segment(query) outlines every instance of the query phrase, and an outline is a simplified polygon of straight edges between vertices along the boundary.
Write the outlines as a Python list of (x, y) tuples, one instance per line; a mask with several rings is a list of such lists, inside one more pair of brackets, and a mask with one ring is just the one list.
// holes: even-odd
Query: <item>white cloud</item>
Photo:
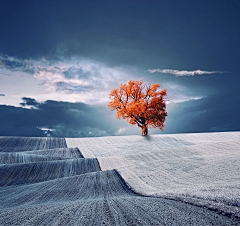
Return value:
[(181, 85), (168, 82), (164, 82), (163, 84), (162, 82), (162, 87), (164, 87), (167, 91), (166, 103), (168, 104), (172, 104), (179, 103), (191, 100), (197, 100), (201, 99), (205, 97), (204, 95), (199, 95), (199, 94), (195, 96), (192, 93), (189, 89), (190, 88)]
[(42, 84), (46, 86), (47, 90), (53, 92), (60, 92), (64, 95), (71, 95), (75, 94), (81, 97), (81, 101), (91, 103), (103, 102), (108, 101), (108, 93), (122, 82), (127, 82), (129, 74), (121, 68), (112, 68), (105, 65), (99, 62), (83, 59), (75, 59), (70, 61), (66, 61), (56, 62), (51, 65), (47, 65), (39, 66), (33, 75), (37, 80), (42, 82)]
[[(42, 81), (44, 81), (45, 86), (50, 90), (55, 90), (59, 89), (60, 86), (62, 91), (63, 90), (65, 89), (63, 88), (70, 87), (73, 89), (75, 87), (84, 87), (89, 85), (89, 81), (79, 78), (66, 78), (64, 74), (64, 72), (66, 69), (67, 68), (55, 67), (51, 66), (45, 67), (39, 66), (37, 71), (34, 73), (34, 77), (39, 80)], [(60, 84), (62, 84), (62, 88), (61, 86)]]
[(196, 75), (211, 74), (217, 73), (218, 74), (227, 73), (223, 71), (203, 71), (199, 69), (198, 70), (190, 71), (183, 70), (183, 71), (168, 69), (148, 69), (147, 71), (151, 73), (159, 72), (160, 73), (169, 74), (173, 74), (177, 77), (182, 76), (192, 76)]
[[(22, 95), (27, 90), (27, 95), (42, 101), (47, 99), (67, 101), (71, 101), (76, 102), (76, 101), (83, 102), (90, 104), (105, 102), (109, 101), (108, 94), (112, 89), (117, 87), (122, 83), (128, 82), (129, 78), (135, 79), (133, 75), (121, 67), (110, 67), (100, 62), (94, 61), (90, 59), (81, 58), (63, 59), (56, 61), (51, 61), (44, 58), (38, 59), (20, 59), (15, 57), (5, 56), (0, 56), (0, 77), (4, 80), (5, 86), (10, 86), (6, 83), (18, 85), (14, 81), (16, 77), (23, 82), (16, 87), (11, 86), (12, 92), (5, 90), (1, 91), (13, 99), (11, 95), (16, 94), (16, 90), (20, 90), (20, 86)], [(18, 95), (17, 100), (21, 97)], [(9, 96), (9, 92), (13, 93)]]
[(166, 101), (166, 103), (174, 104), (179, 103), (185, 102), (191, 100), (199, 100), (205, 97), (206, 96), (194, 96), (196, 97), (191, 96), (187, 96), (181, 95), (180, 97), (169, 100), (171, 101)]
[(50, 129), (46, 127), (36, 127), (39, 129), (43, 131), (55, 131), (57, 129)]
[(113, 134), (118, 135), (122, 135), (126, 133), (126, 128), (121, 128), (123, 127), (120, 128)]

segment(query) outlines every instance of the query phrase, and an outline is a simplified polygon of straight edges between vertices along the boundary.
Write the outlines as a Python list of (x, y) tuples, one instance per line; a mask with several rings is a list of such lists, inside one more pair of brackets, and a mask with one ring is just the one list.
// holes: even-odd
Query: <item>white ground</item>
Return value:
[(167, 197), (192, 203), (199, 206), (203, 206), (240, 217), (240, 132), (224, 132), (220, 133), (179, 134), (167, 135), (154, 135), (146, 137), (138, 136), (107, 137), (93, 138), (66, 138), (68, 148), (77, 146), (84, 156), (90, 158), (97, 157), (102, 170), (116, 169), (132, 189), (140, 194), (163, 197)]
[(141, 136), (124, 136), (89, 138), (46, 138), (0, 137), (0, 225), (100, 225), (117, 226), (137, 225), (240, 225), (240, 132), (185, 134)]

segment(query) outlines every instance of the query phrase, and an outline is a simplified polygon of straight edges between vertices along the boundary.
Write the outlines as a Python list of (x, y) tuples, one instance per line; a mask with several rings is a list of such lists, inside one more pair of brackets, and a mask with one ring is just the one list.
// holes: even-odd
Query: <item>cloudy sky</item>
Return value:
[(117, 120), (114, 113), (107, 108), (109, 91), (131, 80), (142, 80), (148, 83), (160, 83), (161, 89), (166, 88), (168, 96), (167, 107), (168, 115), (163, 132), (158, 129), (151, 129), (149, 133), (182, 133), (228, 131), (240, 131), (240, 63), (240, 0), (175, 0), (171, 1), (157, 0), (120, 1), (115, 0), (47, 1), (23, 1), (2, 0), (0, 6), (0, 136), (43, 136), (76, 137), (141, 134), (141, 130), (135, 126), (129, 125), (127, 120)]

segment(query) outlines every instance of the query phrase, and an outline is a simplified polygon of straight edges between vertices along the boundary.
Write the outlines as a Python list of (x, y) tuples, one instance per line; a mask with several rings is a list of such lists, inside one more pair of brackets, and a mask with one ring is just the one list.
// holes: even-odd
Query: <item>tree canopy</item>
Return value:
[(166, 88), (161, 91), (158, 91), (158, 88), (160, 88), (160, 84), (155, 84), (151, 85), (143, 84), (143, 81), (134, 81), (130, 80), (127, 84), (121, 84), (120, 88), (112, 90), (108, 97), (111, 99), (108, 106), (112, 110), (116, 110), (118, 119), (127, 119), (128, 122), (133, 125), (137, 124), (138, 126), (142, 128), (142, 135), (148, 135), (148, 128), (155, 128), (157, 127), (161, 130), (163, 130), (165, 120), (167, 116), (166, 108), (166, 104), (164, 98), (167, 94)]

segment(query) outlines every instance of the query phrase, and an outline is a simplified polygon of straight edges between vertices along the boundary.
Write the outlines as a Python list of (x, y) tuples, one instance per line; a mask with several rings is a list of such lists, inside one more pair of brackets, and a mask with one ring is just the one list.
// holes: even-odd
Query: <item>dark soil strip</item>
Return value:
[(10, 164), (0, 165), (0, 187), (14, 185), (21, 185), (25, 184), (36, 183), (59, 178), (73, 176), (87, 173), (92, 172), (100, 171), (101, 170), (97, 159), (89, 159), (80, 158), (78, 159), (74, 159), (51, 161), (47, 161), (31, 163), (21, 164)]
[(67, 146), (66, 141), (64, 138), (60, 138), (40, 137), (0, 137), (0, 152), (19, 152), (35, 150), (51, 149), (56, 148), (66, 148)]
[(240, 222), (218, 214), (207, 209), (198, 207), (181, 202), (167, 199), (141, 196), (128, 189), (126, 185), (114, 170), (102, 171), (95, 172), (38, 183), (28, 185), (4, 187), (0, 188), (0, 225), (102, 225), (106, 225), (110, 226), (117, 225), (121, 226), (130, 225), (238, 225)]

